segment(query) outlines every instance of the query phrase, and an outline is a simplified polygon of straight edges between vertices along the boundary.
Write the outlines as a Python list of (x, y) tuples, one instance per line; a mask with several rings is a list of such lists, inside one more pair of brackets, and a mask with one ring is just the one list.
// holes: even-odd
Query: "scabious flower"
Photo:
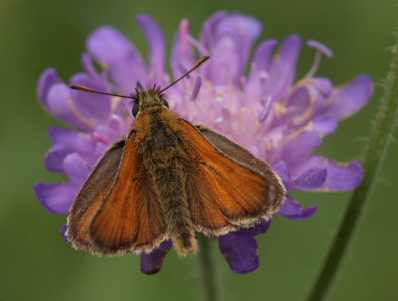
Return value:
[[(155, 84), (164, 87), (192, 67), (199, 56), (210, 55), (211, 59), (189, 76), (167, 91), (170, 108), (184, 118), (196, 124), (202, 124), (217, 130), (248, 149), (254, 154), (268, 163), (280, 176), (288, 191), (338, 191), (351, 190), (360, 184), (364, 172), (359, 162), (341, 163), (311, 153), (320, 146), (324, 137), (336, 131), (339, 121), (353, 114), (369, 101), (373, 88), (371, 78), (362, 74), (344, 86), (334, 87), (329, 79), (314, 76), (322, 53), (330, 57), (333, 52), (317, 41), (310, 41), (306, 44), (318, 50), (314, 65), (304, 78), (295, 82), (296, 65), (302, 45), (301, 37), (293, 35), (286, 38), (274, 55), (277, 40), (266, 40), (257, 47), (251, 59), (253, 46), (262, 29), (261, 23), (252, 17), (224, 12), (219, 12), (210, 17), (204, 24), (198, 40), (190, 36), (188, 20), (183, 20), (175, 37), (170, 64), (173, 76), (166, 73), (166, 43), (161, 29), (157, 23), (145, 15), (138, 16), (138, 22), (149, 42), (150, 60), (148, 65), (131, 42), (116, 30), (110, 27), (99, 28), (87, 39), (87, 52), (81, 57), (86, 72), (77, 74), (71, 78), (70, 85), (83, 85), (100, 91), (131, 95), (138, 81), (145, 87)], [(127, 133), (134, 121), (128, 101), (119, 98), (74, 91), (60, 79), (54, 69), (48, 69), (42, 75), (38, 83), (38, 96), (44, 109), (58, 119), (70, 125), (75, 129), (70, 129), (54, 126), (49, 129), (49, 136), (53, 144), (46, 156), (45, 163), (48, 170), (65, 174), (70, 178), (69, 182), (46, 184), (37, 182), (35, 189), (38, 200), (50, 213), (67, 214), (79, 190), (97, 161), (112, 143)], [(264, 221), (254, 227), (241, 229), (219, 237), (220, 249), (233, 272), (244, 274), (255, 270), (259, 267), (258, 247), (255, 237), (269, 229), (271, 221)], [(164, 258), (173, 245), (168, 239), (151, 253), (141, 253), (141, 270), (149, 275), (160, 270)], [(309, 218), (316, 212), (317, 206), (304, 208), (289, 194), (278, 214), (290, 219), (297, 220)], [(60, 231), (65, 235), (66, 227), (62, 226)], [(94, 62), (100, 63), (101, 69), (96, 68)]]

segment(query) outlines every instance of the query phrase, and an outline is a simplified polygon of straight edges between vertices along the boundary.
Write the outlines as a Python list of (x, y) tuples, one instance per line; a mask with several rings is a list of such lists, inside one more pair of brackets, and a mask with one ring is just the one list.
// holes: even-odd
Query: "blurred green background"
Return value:
[[(153, 276), (146, 276), (139, 271), (139, 257), (134, 255), (114, 258), (98, 258), (82, 251), (77, 251), (64, 242), (57, 229), (66, 222), (66, 216), (53, 215), (45, 211), (36, 200), (32, 187), (37, 181), (52, 182), (62, 178), (45, 170), (43, 162), (44, 156), (50, 145), (47, 135), (47, 128), (56, 122), (42, 110), (36, 98), (36, 84), (41, 71), (54, 66), (66, 82), (74, 74), (81, 71), (80, 56), (84, 50), (85, 40), (92, 31), (104, 24), (114, 26), (131, 39), (143, 54), (148, 48), (135, 20), (136, 13), (147, 13), (160, 23), (170, 45), (178, 25), (182, 18), (189, 18), (193, 35), (198, 34), (203, 21), (216, 11), (224, 9), (254, 16), (263, 22), (264, 30), (260, 39), (273, 38), (281, 39), (292, 33), (298, 33), (305, 39), (316, 39), (331, 47), (336, 55), (333, 59), (324, 59), (317, 75), (329, 77), (336, 84), (344, 83), (361, 73), (370, 74), (378, 84), (385, 75), (391, 58), (387, 48), (395, 42), (392, 32), (397, 24), (398, 8), (392, 1), (358, 0), (331, 1), (305, 0), (262, 1), (254, 0), (191, 1), (173, 0), (118, 1), (0, 0), (1, 119), (0, 138), (1, 186), (0, 219), (0, 300), (187, 300), (198, 295), (198, 281), (195, 255), (179, 260), (174, 251), (169, 254), (160, 273)], [(265, 300), (280, 301), (303, 300), (311, 288), (344, 212), (350, 193), (303, 193), (295, 195), (306, 206), (319, 203), (319, 212), (307, 221), (293, 221), (277, 216), (269, 233), (259, 239), (261, 263), (260, 269), (250, 275), (236, 275), (229, 270), (222, 256), (218, 254), (228, 300)], [(397, 186), (393, 181), (397, 179), (397, 144), (392, 144), (379, 180), (363, 218), (342, 273), (329, 300), (349, 301), (398, 300)], [(358, 159), (363, 151), (364, 139), (369, 133), (382, 89), (376, 85), (375, 95), (370, 104), (356, 116), (342, 122), (336, 134), (327, 138), (323, 146), (317, 152), (340, 161)], [(299, 65), (298, 77), (305, 74), (311, 66), (314, 53), (312, 49), (304, 48)]]

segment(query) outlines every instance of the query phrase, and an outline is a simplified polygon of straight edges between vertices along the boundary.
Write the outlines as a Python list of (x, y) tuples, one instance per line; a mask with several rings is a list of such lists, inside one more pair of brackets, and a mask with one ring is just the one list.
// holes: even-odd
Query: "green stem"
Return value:
[(198, 252), (198, 260), (199, 276), (201, 283), (201, 287), (202, 299), (206, 301), (223, 301), (223, 291), (220, 270), (216, 257), (217, 252), (219, 252), (215, 239), (207, 237), (200, 235), (198, 239), (200, 248)]
[(322, 268), (309, 297), (307, 301), (320, 301), (325, 300), (332, 287), (337, 274), (340, 270), (345, 256), (349, 247), (361, 216), (363, 212), (371, 193), (383, 161), (387, 153), (388, 145), (392, 139), (392, 135), (397, 118), (398, 80), (398, 43), (392, 49), (393, 57), (390, 68), (384, 87), (384, 94), (381, 100), (369, 141), (365, 149), (362, 163), (365, 170), (365, 174), (362, 184), (355, 189), (349, 203), (348, 207), (337, 235), (335, 238), (326, 260)]

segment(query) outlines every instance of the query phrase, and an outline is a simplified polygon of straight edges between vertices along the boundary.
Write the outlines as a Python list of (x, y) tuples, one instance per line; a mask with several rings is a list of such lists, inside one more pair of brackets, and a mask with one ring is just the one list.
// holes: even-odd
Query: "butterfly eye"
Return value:
[(167, 107), (168, 109), (169, 107), (169, 106), (168, 102), (164, 99), (163, 100), (163, 105)]
[(132, 109), (132, 113), (135, 118), (138, 113), (139, 111), (139, 104), (137, 103), (135, 103)]

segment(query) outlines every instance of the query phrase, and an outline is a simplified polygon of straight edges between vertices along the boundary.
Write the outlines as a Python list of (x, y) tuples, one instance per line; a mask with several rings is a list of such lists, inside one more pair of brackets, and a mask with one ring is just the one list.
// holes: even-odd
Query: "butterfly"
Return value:
[(72, 206), (68, 220), (67, 237), (75, 248), (87, 250), (100, 255), (112, 255), (142, 251), (149, 253), (162, 242), (171, 238), (178, 254), (182, 256), (196, 252), (198, 248), (195, 232), (218, 236), (237, 230), (243, 227), (249, 227), (269, 218), (281, 207), (286, 197), (286, 190), (280, 178), (266, 163), (255, 156), (246, 149), (219, 133), (200, 125), (194, 125), (171, 111), (163, 93), (168, 88), (186, 76), (210, 57), (202, 57), (190, 71), (163, 90), (155, 86), (145, 89), (139, 86), (133, 96), (126, 96), (99, 92), (83, 86), (72, 86), (73, 89), (134, 99), (132, 112), (136, 119), (127, 135), (112, 145), (100, 159), (79, 192)]

